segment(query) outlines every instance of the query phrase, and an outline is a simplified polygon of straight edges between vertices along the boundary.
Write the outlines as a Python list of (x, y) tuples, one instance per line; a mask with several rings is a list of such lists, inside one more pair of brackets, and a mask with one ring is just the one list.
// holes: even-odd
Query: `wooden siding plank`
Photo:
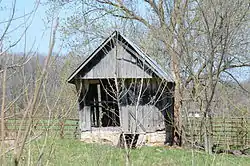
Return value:
[(122, 129), (124, 132), (128, 132), (129, 130), (129, 113), (128, 115), (129, 111), (128, 108), (123, 106), (121, 106), (121, 112), (120, 110), (121, 114), (121, 125)]
[(152, 76), (151, 76), (147, 73), (141, 68), (137, 65), (137, 61), (135, 57), (134, 57), (126, 50), (120, 45), (117, 46), (118, 62), (119, 74), (117, 75), (121, 78), (152, 78)]
[(98, 57), (101, 59), (96, 58), (99, 62), (94, 66), (93, 66), (91, 70), (81, 77), (81, 79), (95, 79), (110, 78), (114, 78), (116, 77), (115, 73), (117, 70), (117, 77), (120, 78), (152, 78), (152, 76), (150, 75), (140, 67), (138, 66), (136, 58), (134, 57), (121, 46), (119, 45), (115, 47), (104, 55), (99, 55), (101, 56), (105, 56), (102, 58)]
[(113, 49), (110, 51), (102, 58), (100, 60), (97, 64), (98, 65), (93, 66), (93, 67), (86, 75), (82, 77), (82, 79), (86, 79), (101, 78), (114, 78), (115, 76), (115, 71), (116, 67), (115, 65), (116, 61), (115, 54), (115, 49)]
[[(137, 120), (135, 119), (136, 115), (136, 111), (135, 106), (127, 106), (123, 108), (127, 111), (130, 111), (129, 118), (129, 130), (131, 132), (135, 132), (136, 126), (137, 124), (137, 132), (153, 132), (157, 130), (161, 130), (165, 128), (164, 119), (164, 117), (158, 109), (157, 107), (150, 105), (146, 105), (142, 106), (139, 106), (138, 109), (137, 116)], [(124, 121), (128, 121), (128, 120), (124, 120)]]
[(134, 114), (135, 114), (135, 107), (133, 106), (127, 106), (129, 114), (129, 129), (131, 133), (134, 133), (135, 131), (135, 126), (136, 126)]

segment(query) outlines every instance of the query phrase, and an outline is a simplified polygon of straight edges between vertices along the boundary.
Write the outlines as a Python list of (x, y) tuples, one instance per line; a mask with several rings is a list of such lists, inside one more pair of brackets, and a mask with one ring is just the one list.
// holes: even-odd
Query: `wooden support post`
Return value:
[(85, 106), (84, 109), (84, 118), (82, 123), (84, 123), (84, 130), (87, 131), (91, 131), (91, 110), (90, 106)]
[(101, 100), (101, 89), (100, 84), (97, 84), (97, 88), (98, 100), (98, 109), (96, 110), (99, 110), (99, 114), (98, 119), (99, 117), (98, 121), (98, 125), (99, 127), (102, 126), (101, 119), (102, 121), (102, 109), (101, 105), (102, 107)]

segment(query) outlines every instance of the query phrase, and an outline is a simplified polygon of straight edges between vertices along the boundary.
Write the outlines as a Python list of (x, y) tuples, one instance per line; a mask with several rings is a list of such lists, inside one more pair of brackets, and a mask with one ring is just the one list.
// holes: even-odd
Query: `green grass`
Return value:
[[(40, 161), (39, 158), (39, 150), (41, 153), (44, 140), (41, 139), (31, 144), (26, 146), (24, 153), (22, 157), (22, 161), (21, 165), (37, 165), (38, 163), (41, 165), (68, 166), (69, 165), (76, 166), (89, 165), (93, 166), (98, 165), (125, 165), (125, 150), (118, 148), (105, 145), (89, 144), (84, 143), (77, 140), (67, 139), (54, 139), (56, 140), (49, 139), (43, 152), (40, 156)], [(246, 157), (238, 157), (230, 155), (223, 154), (219, 155), (209, 155), (202, 152), (189, 150), (185, 149), (169, 149), (165, 147), (144, 147), (140, 148), (131, 150), (131, 164), (136, 166), (139, 165), (147, 166), (154, 165), (169, 165), (173, 166), (192, 165), (200, 165), (204, 166), (209, 165), (217, 165), (234, 166), (238, 165), (245, 166), (249, 165), (250, 162), (250, 158)]]

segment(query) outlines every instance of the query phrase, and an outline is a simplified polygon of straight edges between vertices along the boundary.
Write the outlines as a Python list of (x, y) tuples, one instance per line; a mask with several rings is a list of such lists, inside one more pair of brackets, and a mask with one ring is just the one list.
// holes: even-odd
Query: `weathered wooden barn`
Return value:
[(162, 70), (160, 66), (136, 45), (130, 41), (123, 35), (115, 31), (89, 56), (83, 62), (71, 75), (68, 79), (68, 82), (75, 85), (79, 94), (79, 112), (81, 136), (81, 140), (89, 142), (107, 142), (115, 145), (119, 143), (122, 134), (129, 136), (136, 134), (137, 144), (164, 143), (172, 144), (173, 132), (173, 104), (174, 100), (173, 95), (174, 83), (167, 73)]

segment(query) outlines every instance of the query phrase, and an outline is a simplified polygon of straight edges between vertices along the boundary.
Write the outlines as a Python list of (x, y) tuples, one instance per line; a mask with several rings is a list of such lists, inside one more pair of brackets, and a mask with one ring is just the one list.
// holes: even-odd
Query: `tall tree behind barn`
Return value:
[(162, 143), (173, 144), (173, 108), (174, 100), (173, 95), (174, 83), (169, 75), (163, 71), (159, 65), (146, 54), (119, 32), (115, 31), (112, 35), (107, 38), (69, 77), (68, 82), (75, 85), (79, 94), (79, 112), (81, 135), (81, 140), (89, 142), (107, 142), (117, 146), (122, 133), (127, 136), (136, 135), (136, 140), (138, 144)]

